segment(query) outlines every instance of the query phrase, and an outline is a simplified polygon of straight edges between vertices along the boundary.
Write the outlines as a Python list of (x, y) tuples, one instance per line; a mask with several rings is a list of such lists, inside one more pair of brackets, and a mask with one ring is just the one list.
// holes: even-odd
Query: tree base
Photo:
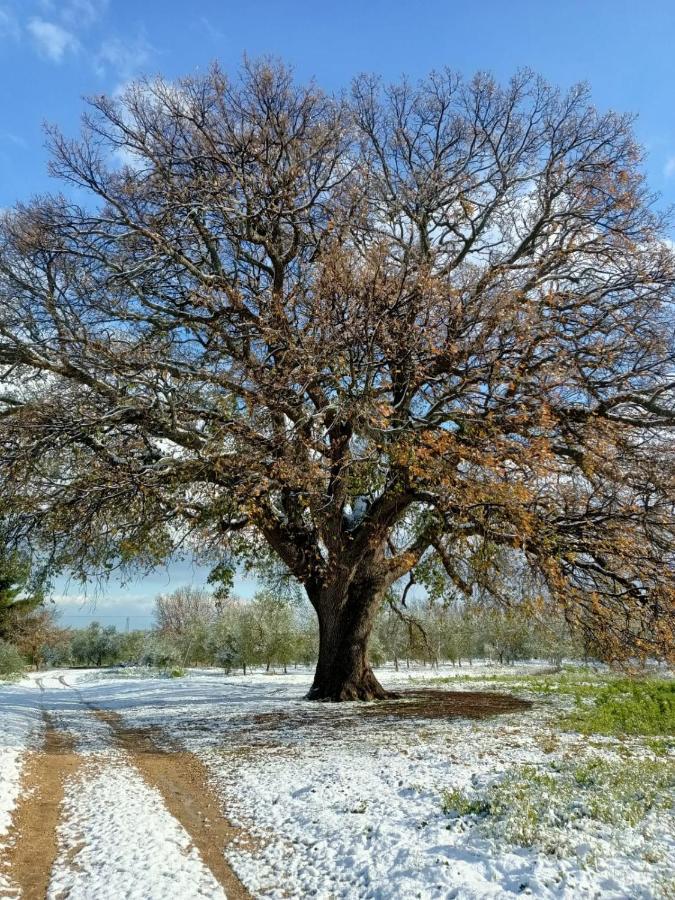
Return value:
[(396, 699), (400, 696), (396, 693), (385, 690), (373, 674), (372, 670), (368, 668), (359, 677), (344, 678), (334, 677), (320, 678), (317, 672), (312, 686), (305, 699), (326, 702), (367, 701)]

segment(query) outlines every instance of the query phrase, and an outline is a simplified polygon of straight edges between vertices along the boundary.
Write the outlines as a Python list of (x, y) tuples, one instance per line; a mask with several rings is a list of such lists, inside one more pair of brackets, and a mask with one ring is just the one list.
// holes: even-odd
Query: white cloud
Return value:
[(106, 11), (110, 0), (40, 0), (39, 6), (43, 13), (51, 19), (58, 19), (67, 25), (76, 28), (82, 28), (90, 26), (100, 19)]
[(29, 21), (27, 28), (34, 39), (41, 55), (53, 62), (60, 63), (68, 52), (77, 52), (80, 46), (76, 36), (58, 24), (35, 17)]
[(671, 156), (666, 162), (664, 169), (664, 174), (666, 178), (670, 178), (675, 176), (675, 156)]
[(109, 71), (113, 71), (122, 81), (128, 81), (142, 68), (147, 64), (153, 54), (153, 48), (142, 36), (133, 41), (126, 41), (119, 38), (111, 38), (104, 41), (101, 45), (94, 59), (94, 66), (99, 77), (104, 75)]
[(193, 27), (201, 30), (205, 33), (212, 39), (215, 41), (221, 42), (227, 39), (225, 33), (213, 25), (213, 24), (207, 16), (202, 15), (196, 24), (195, 22)]
[(27, 149), (29, 145), (27, 141), (21, 136), (9, 131), (0, 132), (0, 139), (5, 142), (12, 144), (23, 149)]
[(72, 0), (61, 7), (60, 14), (62, 21), (76, 27), (87, 27), (98, 21), (105, 14), (108, 4), (108, 0)]
[(0, 6), (0, 38), (10, 38), (15, 40), (19, 38), (20, 34), (20, 26), (13, 12), (8, 8), (4, 6)]

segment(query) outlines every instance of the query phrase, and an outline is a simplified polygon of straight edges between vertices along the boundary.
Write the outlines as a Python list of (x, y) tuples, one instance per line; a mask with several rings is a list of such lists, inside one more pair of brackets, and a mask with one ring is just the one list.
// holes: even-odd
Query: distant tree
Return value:
[(115, 626), (102, 626), (97, 622), (93, 622), (85, 629), (78, 630), (73, 633), (71, 644), (71, 653), (75, 664), (99, 667), (105, 665), (111, 665), (118, 661), (119, 655), (119, 636)]
[(262, 656), (262, 635), (261, 624), (251, 604), (241, 602), (233, 609), (232, 642), (234, 651), (233, 664), (238, 668), (242, 668), (244, 674), (253, 666), (260, 663)]
[(168, 594), (159, 594), (155, 601), (154, 617), (157, 630), (164, 635), (175, 636), (188, 634), (195, 625), (202, 623), (206, 625), (214, 621), (217, 613), (213, 595), (205, 590), (192, 587), (181, 587)]
[(287, 598), (270, 591), (260, 591), (253, 597), (252, 610), (260, 629), (260, 654), (267, 670), (276, 665), (281, 665), (285, 672), (288, 665), (292, 662), (296, 647), (296, 625), (293, 607)]
[(145, 643), (147, 636), (146, 632), (139, 630), (135, 630), (119, 634), (118, 643), (118, 661), (130, 664), (140, 664), (143, 657)]
[[(156, 78), (130, 85), (119, 97), (92, 99), (79, 141), (51, 131), (52, 173), (77, 189), (75, 197), (43, 197), (3, 214), (0, 232), (0, 359), (7, 381), (0, 395), (0, 502), (22, 509), (19, 534), (42, 543), (57, 564), (93, 569), (129, 562), (155, 563), (190, 540), (200, 549), (262, 565), (273, 556), (305, 589), (319, 621), (319, 656), (310, 698), (338, 700), (386, 696), (368, 663), (367, 648), (377, 613), (390, 586), (434, 556), (465, 601), (487, 593), (506, 608), (513, 602), (511, 569), (528, 570), (570, 623), (592, 637), (606, 659), (673, 655), (674, 564), (673, 449), (675, 351), (673, 341), (674, 257), (640, 169), (641, 154), (626, 116), (597, 113), (581, 86), (563, 94), (527, 71), (501, 86), (484, 74), (467, 81), (447, 71), (387, 87), (371, 76), (357, 79), (348, 98), (327, 96), (314, 85), (298, 86), (284, 66), (248, 62), (238, 81), (218, 70), (170, 84)], [(238, 626), (242, 659), (252, 659), (256, 623), (242, 613)]]
[(140, 659), (141, 664), (161, 668), (167, 668), (180, 665), (184, 663), (180, 650), (172, 640), (156, 633), (148, 633), (144, 641)]
[[(228, 675), (237, 665), (239, 661), (238, 656), (233, 618), (231, 614), (223, 614), (219, 618), (209, 633), (207, 640), (207, 644), (210, 661), (216, 665), (222, 667)], [(231, 605), (228, 610), (231, 613)]]
[(376, 632), (379, 644), (382, 649), (382, 655), (385, 659), (393, 662), (396, 671), (398, 671), (400, 659), (409, 656), (408, 644), (409, 636), (409, 626), (406, 622), (390, 603), (386, 603), (383, 607), (377, 623)]
[(6, 678), (10, 678), (19, 674), (25, 668), (25, 660), (14, 645), (0, 639), (0, 679)]
[(57, 625), (55, 610), (51, 608), (38, 607), (22, 615), (17, 619), (13, 629), (12, 642), (30, 665), (39, 670), (54, 657), (67, 647), (69, 633)]

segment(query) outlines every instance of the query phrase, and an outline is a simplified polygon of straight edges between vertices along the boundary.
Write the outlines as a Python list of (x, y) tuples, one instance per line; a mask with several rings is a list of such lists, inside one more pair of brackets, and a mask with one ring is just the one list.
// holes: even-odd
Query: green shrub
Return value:
[(0, 639), (0, 679), (7, 679), (18, 676), (23, 670), (25, 665), (24, 659), (16, 648), (12, 645), (5, 641)]
[(470, 815), (482, 815), (488, 812), (490, 808), (487, 802), (478, 798), (471, 798), (463, 792), (457, 789), (447, 790), (442, 792), (442, 800), (441, 804), (443, 812), (448, 815), (453, 815), (459, 817)]

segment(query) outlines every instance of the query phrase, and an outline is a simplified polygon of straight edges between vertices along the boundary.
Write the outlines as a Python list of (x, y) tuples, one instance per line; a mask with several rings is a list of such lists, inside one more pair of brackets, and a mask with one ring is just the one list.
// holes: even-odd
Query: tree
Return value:
[(68, 642), (69, 632), (57, 626), (56, 614), (54, 609), (43, 608), (38, 607), (23, 615), (16, 621), (12, 642), (30, 665), (39, 670), (46, 663), (63, 654)]
[(102, 626), (97, 622), (92, 622), (88, 627), (74, 632), (71, 643), (71, 651), (74, 662), (80, 665), (92, 665), (98, 667), (115, 664), (119, 656), (120, 636), (116, 630), (115, 626)]
[(188, 586), (179, 588), (167, 595), (159, 595), (155, 602), (155, 623), (160, 636), (171, 642), (178, 652), (182, 664), (204, 664), (210, 661), (209, 636), (213, 630), (217, 619), (216, 599), (208, 591)]
[(292, 662), (295, 649), (295, 637), (296, 633), (293, 607), (288, 599), (268, 590), (258, 592), (254, 597), (252, 603), (252, 613), (260, 628), (260, 654), (268, 672), (274, 664), (282, 665), (285, 672), (288, 664)]
[(91, 99), (78, 141), (51, 130), (52, 170), (77, 196), (42, 197), (3, 214), (0, 242), (0, 364), (6, 366), (0, 408), (0, 500), (21, 511), (21, 537), (44, 542), (55, 564), (94, 569), (135, 561), (152, 564), (190, 540), (203, 551), (260, 564), (274, 557), (304, 588), (319, 620), (320, 646), (311, 698), (337, 700), (386, 696), (368, 664), (367, 647), (376, 614), (390, 586), (435, 556), (459, 595), (488, 594), (505, 607), (520, 598), (511, 573), (522, 571), (573, 625), (593, 637), (607, 660), (673, 654), (673, 294), (675, 263), (665, 237), (667, 225), (646, 188), (629, 118), (595, 111), (583, 86), (563, 94), (527, 71), (502, 86), (483, 74), (469, 81), (442, 70), (417, 86), (359, 78), (348, 97), (328, 97), (315, 85), (299, 86), (283, 65), (247, 62), (233, 81), (215, 67), (204, 77), (133, 83), (120, 97)]
[(0, 544), (0, 640), (13, 640), (26, 618), (33, 615), (44, 600), (42, 592), (32, 581), (30, 559), (25, 555), (15, 550), (11, 550)]
[(227, 656), (232, 665), (243, 668), (243, 673), (247, 674), (247, 668), (261, 661), (262, 635), (261, 624), (256, 616), (251, 604), (240, 602), (231, 606), (232, 620), (232, 638), (230, 644), (233, 652)]

